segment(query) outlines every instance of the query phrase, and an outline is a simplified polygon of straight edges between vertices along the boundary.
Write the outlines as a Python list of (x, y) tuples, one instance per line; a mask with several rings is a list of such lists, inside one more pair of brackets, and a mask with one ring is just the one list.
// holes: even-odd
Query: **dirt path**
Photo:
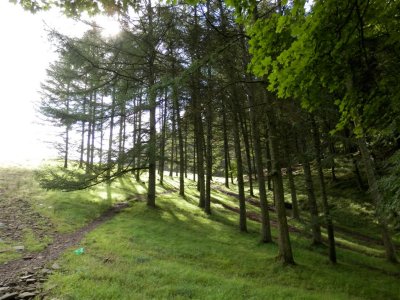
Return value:
[(72, 233), (66, 234), (55, 233), (53, 237), (53, 242), (44, 250), (40, 252), (24, 254), (24, 258), (11, 261), (0, 265), (0, 300), (7, 299), (30, 299), (39, 294), (40, 298), (40, 289), (41, 283), (45, 281), (45, 277), (53, 271), (50, 269), (58, 269), (59, 265), (48, 266), (51, 262), (55, 260), (67, 249), (78, 244), (81, 239), (89, 232), (113, 217), (123, 209), (128, 206), (128, 202), (119, 202), (99, 217), (83, 227)]

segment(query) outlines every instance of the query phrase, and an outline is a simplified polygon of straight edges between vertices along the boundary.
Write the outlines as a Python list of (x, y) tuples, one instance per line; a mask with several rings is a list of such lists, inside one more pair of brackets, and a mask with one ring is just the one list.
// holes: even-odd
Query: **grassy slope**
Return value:
[[(339, 264), (335, 266), (329, 265), (326, 255), (326, 249), (310, 249), (308, 240), (297, 234), (291, 234), (295, 258), (298, 265), (294, 267), (283, 267), (276, 261), (277, 245), (258, 245), (258, 224), (249, 222), (250, 234), (242, 234), (237, 231), (237, 215), (224, 209), (220, 206), (214, 206), (213, 215), (209, 217), (196, 207), (195, 192), (191, 188), (185, 201), (174, 193), (161, 195), (157, 199), (158, 209), (148, 209), (143, 202), (134, 202), (132, 206), (115, 218), (88, 235), (81, 245), (87, 253), (78, 257), (71, 251), (61, 259), (62, 271), (53, 275), (47, 285), (53, 295), (62, 299), (183, 299), (191, 298), (200, 299), (378, 299), (398, 299), (400, 294), (399, 275), (395, 276), (386, 273), (400, 272), (399, 268), (387, 264), (383, 259), (363, 255), (353, 251), (338, 249)], [(168, 180), (169, 187), (173, 187), (175, 183)], [(125, 182), (122, 186), (131, 186)]]
[[(76, 256), (71, 248), (60, 260), (63, 269), (52, 276), (46, 286), (51, 295), (59, 299), (185, 299), (189, 298), (208, 299), (400, 299), (399, 268), (386, 263), (383, 259), (359, 253), (373, 254), (375, 250), (382, 252), (381, 247), (374, 245), (359, 246), (350, 235), (338, 234), (342, 239), (352, 244), (353, 251), (338, 248), (339, 265), (331, 266), (328, 262), (325, 248), (311, 248), (307, 239), (301, 234), (291, 234), (295, 258), (298, 265), (294, 267), (283, 267), (276, 261), (277, 245), (259, 245), (258, 238), (259, 223), (249, 222), (249, 234), (239, 233), (237, 229), (238, 217), (235, 213), (228, 211), (218, 204), (213, 203), (213, 216), (206, 216), (197, 206), (197, 194), (193, 181), (187, 181), (187, 198), (182, 200), (176, 193), (161, 194), (176, 189), (177, 182), (165, 177), (166, 190), (158, 186), (157, 210), (148, 209), (143, 202), (133, 202), (132, 207), (89, 234), (82, 244), (85, 249), (85, 255)], [(116, 201), (128, 199), (145, 199), (146, 186), (122, 179), (114, 183), (110, 189), (101, 186), (91, 190), (68, 193), (41, 191), (33, 179), (31, 171), (21, 170), (7, 170), (14, 176), (3, 176), (2, 186), (8, 186), (10, 180), (14, 184), (2, 193), (0, 202), (14, 197), (26, 199), (39, 213), (48, 217), (53, 223), (53, 230), (69, 232), (82, 226), (100, 214)], [(364, 222), (371, 214), (362, 195), (340, 185), (330, 189), (331, 201), (336, 205), (335, 214), (347, 227), (371, 236), (379, 236), (372, 222)], [(32, 251), (39, 251), (49, 240), (35, 236), (35, 231), (24, 235), (24, 246)], [(237, 206), (237, 200), (222, 193), (215, 191), (212, 197), (232, 206)], [(300, 198), (305, 197), (300, 175), (297, 181)], [(0, 253), (0, 259), (7, 260), (21, 254)], [(301, 224), (290, 220), (290, 224), (303, 228)], [(258, 212), (257, 208), (248, 205), (248, 210)], [(355, 205), (351, 198), (359, 198), (359, 203)], [(272, 233), (276, 238), (276, 229)]]

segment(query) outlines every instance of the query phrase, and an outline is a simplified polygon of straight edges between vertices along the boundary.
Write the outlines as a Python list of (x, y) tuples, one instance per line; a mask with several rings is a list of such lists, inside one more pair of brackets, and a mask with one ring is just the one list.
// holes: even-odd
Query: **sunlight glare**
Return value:
[[(38, 165), (42, 160), (57, 157), (57, 152), (51, 142), (56, 139), (60, 129), (47, 124), (45, 126), (36, 110), (37, 104), (40, 100), (40, 83), (46, 79), (46, 69), (57, 56), (47, 37), (47, 31), (53, 28), (65, 34), (75, 37), (81, 37), (90, 27), (83, 22), (67, 18), (57, 11), (52, 10), (40, 13), (34, 15), (7, 1), (0, 1), (0, 35), (2, 42), (0, 49), (0, 81), (1, 85), (0, 102), (0, 164)], [(105, 37), (117, 34), (119, 30), (118, 20), (105, 16), (98, 16), (91, 19), (104, 29), (103, 33)]]

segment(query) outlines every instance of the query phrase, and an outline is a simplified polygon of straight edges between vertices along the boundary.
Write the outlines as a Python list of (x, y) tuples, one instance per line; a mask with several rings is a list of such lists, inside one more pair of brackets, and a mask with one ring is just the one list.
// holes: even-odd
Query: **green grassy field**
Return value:
[(346, 250), (339, 249), (339, 264), (335, 266), (329, 265), (324, 249), (310, 249), (306, 240), (300, 236), (292, 235), (294, 253), (297, 265), (293, 267), (282, 267), (276, 260), (277, 246), (258, 244), (258, 224), (250, 222), (250, 234), (239, 233), (234, 225), (237, 216), (222, 209), (214, 208), (214, 216), (208, 217), (194, 205), (172, 194), (158, 197), (158, 209), (148, 209), (143, 202), (134, 202), (131, 207), (112, 220), (89, 234), (80, 246), (85, 247), (86, 253), (80, 257), (69, 251), (60, 261), (63, 270), (51, 277), (46, 286), (53, 287), (52, 295), (66, 299), (218, 299), (396, 299), (400, 294), (399, 277), (386, 274), (397, 270), (381, 259), (365, 256)]
[[(51, 299), (400, 299), (400, 267), (389, 264), (384, 260), (381, 246), (360, 241), (352, 235), (341, 232), (337, 233), (339, 244), (348, 244), (338, 246), (338, 265), (329, 264), (326, 247), (311, 247), (307, 234), (307, 226), (292, 220), (288, 222), (303, 232), (290, 234), (297, 266), (283, 266), (275, 259), (278, 251), (276, 244), (259, 244), (259, 223), (249, 220), (249, 233), (240, 233), (238, 229), (238, 215), (224, 208), (221, 204), (212, 203), (212, 216), (205, 215), (197, 206), (197, 194), (194, 181), (187, 180), (186, 198), (179, 197), (176, 191), (177, 182), (166, 176), (164, 187), (158, 186), (157, 209), (147, 208), (145, 201), (146, 186), (124, 178), (114, 182), (110, 188), (100, 186), (90, 190), (67, 193), (43, 191), (32, 181), (25, 194), (36, 210), (50, 219), (56, 229), (70, 232), (90, 221), (115, 202), (129, 200), (131, 206), (90, 233), (79, 244), (65, 253), (58, 261), (61, 269), (53, 274), (45, 285)], [(340, 216), (341, 210), (346, 215), (339, 222), (355, 231), (373, 236), (378, 235), (373, 223), (369, 224), (368, 205), (355, 206), (349, 197), (362, 197), (344, 190), (340, 197), (330, 199), (334, 206), (334, 214)], [(212, 198), (231, 206), (238, 206), (237, 199), (215, 190)], [(82, 246), (86, 252), (82, 255), (76, 255), (73, 250)], [(299, 194), (301, 198), (303, 192), (301, 182), (298, 177)], [(258, 209), (248, 204), (248, 209), (257, 213)], [(54, 208), (45, 210), (40, 203)], [(340, 193), (331, 186), (330, 193)], [(275, 227), (272, 236), (277, 236)], [(271, 211), (272, 220), (276, 217)]]

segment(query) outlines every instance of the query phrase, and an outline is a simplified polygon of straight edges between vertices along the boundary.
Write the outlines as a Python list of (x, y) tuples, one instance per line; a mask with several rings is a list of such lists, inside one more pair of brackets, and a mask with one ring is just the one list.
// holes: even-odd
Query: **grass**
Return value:
[[(176, 193), (162, 194), (157, 199), (158, 209), (150, 209), (142, 202), (133, 202), (131, 207), (116, 217), (87, 235), (80, 245), (85, 248), (85, 255), (76, 256), (71, 250), (60, 259), (62, 270), (51, 277), (46, 287), (51, 287), (51, 295), (60, 299), (278, 299), (399, 299), (400, 291), (399, 279), (400, 269), (387, 263), (382, 259), (339, 248), (338, 253), (339, 264), (335, 266), (329, 264), (325, 248), (310, 248), (308, 240), (301, 235), (292, 234), (292, 242), (297, 265), (293, 267), (284, 267), (276, 260), (277, 248), (275, 244), (258, 244), (259, 224), (249, 221), (249, 234), (239, 233), (237, 229), (237, 215), (218, 206), (213, 206), (213, 215), (207, 216), (197, 206), (196, 197), (197, 193), (193, 187), (187, 189), (186, 199), (181, 198)], [(173, 189), (177, 184), (168, 178), (165, 183), (169, 190)], [(276, 237), (275, 228), (272, 233)]]
[[(46, 191), (40, 188), (34, 177), (34, 171), (29, 169), (15, 168), (8, 168), (0, 168), (0, 202), (2, 206), (4, 217), (10, 214), (14, 214), (14, 225), (22, 228), (17, 230), (20, 234), (19, 239), (7, 237), (2, 233), (7, 231), (0, 229), (0, 263), (20, 258), (27, 252), (39, 252), (52, 242), (52, 235), (56, 232), (64, 233), (72, 232), (88, 223), (99, 216), (105, 211), (110, 208), (113, 203), (124, 200), (132, 194), (136, 195), (145, 190), (143, 186), (131, 186), (129, 190), (125, 188), (124, 179), (115, 182), (110, 186), (104, 185), (83, 191), (79, 191), (66, 193), (58, 191)], [(25, 251), (15, 251), (14, 246), (24, 246)]]
[[(291, 234), (292, 247), (297, 265), (284, 267), (275, 259), (278, 252), (276, 244), (259, 244), (259, 223), (248, 220), (249, 233), (239, 233), (238, 228), (238, 214), (224, 209), (221, 204), (212, 203), (213, 214), (209, 216), (197, 207), (198, 199), (195, 182), (187, 179), (185, 199), (177, 195), (178, 181), (165, 175), (164, 186), (157, 186), (157, 209), (148, 209), (143, 201), (132, 201), (130, 207), (87, 235), (85, 239), (64, 254), (59, 260), (62, 269), (51, 276), (45, 286), (50, 298), (61, 299), (400, 299), (400, 268), (386, 262), (382, 257), (382, 247), (362, 243), (344, 232), (337, 233), (339, 263), (335, 266), (329, 264), (325, 247), (311, 247), (307, 234)], [(88, 190), (69, 193), (42, 191), (37, 184), (28, 173), (14, 181), (15, 194), (29, 200), (36, 211), (50, 219), (55, 231), (70, 232), (84, 225), (107, 209), (115, 202), (126, 200), (144, 200), (147, 188), (145, 183), (137, 183), (126, 177), (116, 181), (109, 187), (105, 185)], [(351, 187), (330, 186), (329, 191), (336, 215), (344, 214), (340, 220), (341, 225), (363, 234), (374, 236), (378, 235), (372, 220), (371, 208)], [(46, 236), (39, 239), (32, 230), (25, 229), (22, 242), (29, 251), (39, 251), (49, 243)], [(232, 206), (238, 206), (238, 199), (213, 190), (213, 197), (223, 203)], [(300, 198), (305, 194), (301, 176), (295, 176)], [(291, 219), (290, 224), (304, 230), (308, 227)], [(86, 252), (82, 255), (76, 255), (72, 250), (83, 246)], [(258, 212), (258, 208), (248, 204), (249, 211)], [(277, 233), (274, 227), (272, 232), (276, 242)], [(276, 219), (275, 214), (271, 212), (271, 219)], [(358, 201), (351, 201), (351, 197), (357, 197)], [(301, 214), (306, 219), (307, 211)]]

